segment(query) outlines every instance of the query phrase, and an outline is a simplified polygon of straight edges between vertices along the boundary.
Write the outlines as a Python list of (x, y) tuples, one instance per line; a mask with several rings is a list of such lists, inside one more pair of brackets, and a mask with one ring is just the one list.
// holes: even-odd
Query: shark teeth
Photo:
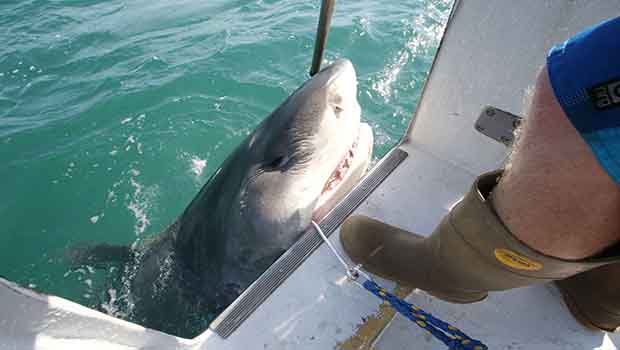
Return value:
[(349, 169), (356, 154), (359, 137), (359, 133), (358, 136), (345, 155), (343, 159), (336, 168), (327, 181), (323, 189), (322, 194), (330, 191), (337, 187), (337, 186), (344, 177)]

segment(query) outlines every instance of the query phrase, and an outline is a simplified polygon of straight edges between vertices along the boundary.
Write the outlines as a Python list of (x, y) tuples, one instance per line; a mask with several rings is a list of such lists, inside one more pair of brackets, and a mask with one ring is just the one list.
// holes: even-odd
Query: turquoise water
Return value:
[[(63, 257), (68, 247), (81, 242), (128, 244), (158, 233), (177, 217), (220, 163), (248, 133), (306, 78), (310, 63), (320, 1), (292, 0), (273, 1), (119, 0), (31, 0), (0, 2), (0, 122), (0, 275), (23, 285), (123, 317), (114, 300), (123, 296), (108, 282), (120, 273), (114, 269), (70, 268)], [(375, 158), (382, 156), (395, 144), (406, 129), (438, 45), (451, 2), (447, 0), (414, 0), (383, 2), (363, 0), (337, 2), (325, 60), (348, 57), (357, 68), (362, 118), (372, 125), (375, 135)]]

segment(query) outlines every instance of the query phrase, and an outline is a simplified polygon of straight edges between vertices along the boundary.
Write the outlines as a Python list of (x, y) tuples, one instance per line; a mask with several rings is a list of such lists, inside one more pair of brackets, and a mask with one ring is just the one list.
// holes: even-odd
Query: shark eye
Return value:
[(265, 170), (270, 171), (274, 171), (283, 167), (285, 166), (288, 161), (288, 157), (284, 156), (279, 156), (269, 163), (266, 164), (265, 169)]
[(336, 115), (338, 115), (344, 110), (343, 105), (343, 98), (340, 94), (337, 94), (330, 96), (330, 104), (331, 104)]

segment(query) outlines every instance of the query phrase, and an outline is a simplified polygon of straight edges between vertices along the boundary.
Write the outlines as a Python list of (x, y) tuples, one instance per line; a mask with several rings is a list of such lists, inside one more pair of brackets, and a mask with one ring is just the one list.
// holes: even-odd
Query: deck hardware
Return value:
[(482, 111), (474, 126), (477, 131), (488, 137), (506, 145), (506, 146), (510, 146), (514, 140), (514, 133), (522, 121), (522, 118), (518, 116), (495, 107), (487, 106)]

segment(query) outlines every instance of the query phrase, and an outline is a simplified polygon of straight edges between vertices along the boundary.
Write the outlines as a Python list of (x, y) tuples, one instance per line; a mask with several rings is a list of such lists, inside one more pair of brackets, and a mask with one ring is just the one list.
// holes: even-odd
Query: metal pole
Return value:
[(322, 59), (326, 41), (331, 23), (331, 20), (335, 4), (335, 0), (323, 0), (322, 2), (319, 21), (316, 35), (314, 51), (312, 64), (310, 72), (310, 76), (314, 76), (320, 69)]

